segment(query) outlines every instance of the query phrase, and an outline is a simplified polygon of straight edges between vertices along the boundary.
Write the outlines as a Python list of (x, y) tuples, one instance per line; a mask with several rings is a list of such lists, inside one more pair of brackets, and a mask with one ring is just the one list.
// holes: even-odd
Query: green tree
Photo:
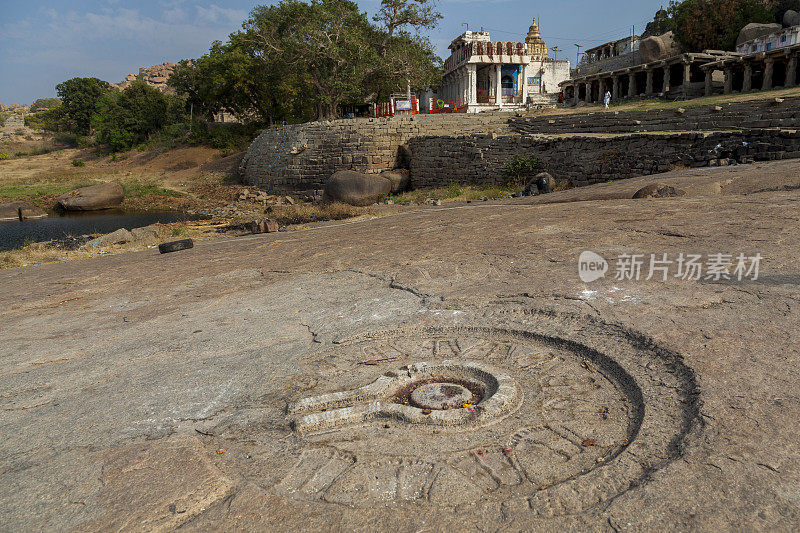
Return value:
[(336, 117), (338, 105), (344, 101), (364, 94), (364, 79), (373, 71), (377, 60), (377, 52), (373, 43), (374, 31), (364, 13), (359, 12), (357, 4), (348, 0), (311, 0), (310, 4), (296, 0), (285, 0), (276, 6), (257, 6), (244, 24), (244, 34), (240, 38), (249, 43), (254, 54), (266, 69), (273, 64), (280, 65), (286, 71), (291, 70), (298, 76), (301, 83), (307, 82), (318, 119)]
[(55, 108), (61, 105), (61, 101), (57, 98), (41, 98), (35, 100), (32, 104), (30, 108), (31, 113)]
[(707, 49), (726, 50), (733, 50), (740, 31), (748, 23), (767, 23), (772, 22), (774, 15), (762, 0), (686, 0), (682, 2), (672, 0), (668, 12), (673, 21), (676, 38), (686, 51), (699, 52)]
[(70, 131), (72, 123), (66, 115), (65, 106), (61, 105), (26, 115), (24, 119), (25, 125), (36, 130), (42, 130), (56, 132), (63, 132)]
[(98, 141), (109, 145), (115, 151), (127, 150), (137, 143), (146, 140), (148, 136), (168, 124), (169, 100), (163, 93), (140, 80), (135, 80), (122, 92), (109, 92), (100, 97), (92, 123), (97, 132)]
[(111, 89), (107, 82), (94, 78), (82, 78), (76, 77), (61, 83), (56, 86), (57, 93), (62, 102), (64, 113), (72, 131), (79, 134), (86, 135), (90, 133), (92, 116), (95, 111), (95, 106), (102, 97), (108, 94)]

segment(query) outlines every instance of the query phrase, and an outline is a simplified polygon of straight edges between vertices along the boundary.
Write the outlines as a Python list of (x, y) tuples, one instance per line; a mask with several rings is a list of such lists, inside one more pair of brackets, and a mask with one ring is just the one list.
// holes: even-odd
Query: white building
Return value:
[(522, 108), (529, 104), (552, 100), (560, 91), (559, 84), (570, 78), (570, 61), (557, 61), (549, 58), (546, 45), (534, 20), (524, 42), (492, 42), (488, 32), (467, 31), (451, 42), (451, 55), (445, 62), (445, 72), (442, 86), (437, 96), (446, 105), (466, 108), (467, 112), (477, 112), (505, 108)]
[(800, 26), (793, 26), (743, 43), (737, 46), (736, 51), (742, 54), (748, 55), (765, 52), (794, 45), (800, 43)]

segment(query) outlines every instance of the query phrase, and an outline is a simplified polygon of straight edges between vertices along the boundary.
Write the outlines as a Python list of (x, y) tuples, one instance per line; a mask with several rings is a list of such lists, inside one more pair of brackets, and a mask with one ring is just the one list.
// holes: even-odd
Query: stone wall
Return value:
[(377, 173), (394, 168), (408, 166), (401, 149), (410, 139), (422, 136), (445, 136), (492, 132), (506, 133), (510, 112), (469, 115), (420, 115), (379, 119), (358, 119), (317, 122), (273, 128), (265, 131), (250, 146), (240, 166), (240, 170), (247, 184), (267, 189), (271, 186), (278, 191), (299, 191), (321, 189), (325, 181), (337, 170), (352, 170), (368, 173)]
[[(344, 170), (377, 173), (400, 166), (411, 168), (413, 185), (419, 187), (444, 185), (454, 180), (464, 183), (495, 183), (501, 179), (502, 167), (513, 155), (536, 153), (560, 179), (568, 179), (579, 185), (669, 170), (676, 165), (705, 166), (720, 158), (709, 152), (718, 144), (753, 141), (775, 147), (770, 158), (797, 152), (785, 139), (795, 139), (784, 132), (740, 133), (745, 128), (770, 128), (797, 129), (800, 124), (800, 98), (788, 98), (780, 102), (765, 100), (726, 104), (719, 106), (688, 106), (683, 110), (579, 113), (555, 115), (520, 116), (506, 112), (471, 115), (422, 115), (384, 119), (339, 120), (285, 126), (286, 140), (280, 127), (264, 131), (253, 143), (244, 158), (240, 168), (247, 184), (280, 192), (318, 190), (335, 171)], [(676, 132), (642, 135), (646, 132)], [(581, 135), (603, 133), (602, 137)], [(705, 134), (701, 132), (718, 131), (722, 133)]]
[(699, 131), (734, 130), (746, 128), (800, 128), (800, 97), (785, 98), (780, 104), (773, 100), (757, 100), (709, 106), (688, 106), (681, 112), (675, 109), (618, 112), (610, 111), (600, 111), (593, 113), (575, 113), (571, 114), (517, 117), (511, 120), (510, 126), (511, 130), (520, 133), (558, 134), (573, 133), (626, 133), (656, 131)]
[(547, 137), (527, 135), (475, 135), (456, 137), (423, 137), (410, 140), (412, 186), (418, 187), (440, 187), (454, 182), (462, 184), (498, 184), (504, 181), (503, 171), (506, 163), (517, 155), (525, 156), (533, 154), (543, 163), (543, 169), (550, 173), (559, 181), (571, 181), (573, 185), (578, 186), (669, 171), (677, 167), (702, 167), (800, 157), (800, 133), (796, 131), (752, 130), (744, 132), (699, 133), (651, 133), (620, 135), (602, 137), (582, 135), (563, 137)]

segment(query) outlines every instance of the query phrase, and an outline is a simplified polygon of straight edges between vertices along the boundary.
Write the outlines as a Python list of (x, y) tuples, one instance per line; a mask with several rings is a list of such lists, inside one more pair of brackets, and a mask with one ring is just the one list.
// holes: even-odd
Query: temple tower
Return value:
[(548, 53), (546, 44), (542, 38), (534, 17), (532, 24), (529, 29), (525, 42), (527, 47), (527, 54), (533, 58), (540, 59), (544, 59), (548, 57)]

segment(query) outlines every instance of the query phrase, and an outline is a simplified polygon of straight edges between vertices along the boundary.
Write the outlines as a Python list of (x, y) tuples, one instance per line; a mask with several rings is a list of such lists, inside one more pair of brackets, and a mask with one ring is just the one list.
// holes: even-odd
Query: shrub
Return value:
[(6, 160), (10, 158), (9, 154), (5, 152), (0, 152), (0, 160)]
[(57, 98), (41, 98), (35, 100), (32, 104), (30, 108), (30, 112), (34, 113), (55, 108), (61, 105), (61, 100)]
[(542, 169), (542, 162), (532, 154), (527, 156), (516, 155), (509, 161), (505, 165), (503, 174), (506, 179), (506, 185), (517, 186), (524, 185), (531, 176)]
[(85, 165), (85, 164), (82, 160), (78, 159), (74, 159), (73, 161), (72, 159), (72, 165), (75, 167), (84, 167)]

